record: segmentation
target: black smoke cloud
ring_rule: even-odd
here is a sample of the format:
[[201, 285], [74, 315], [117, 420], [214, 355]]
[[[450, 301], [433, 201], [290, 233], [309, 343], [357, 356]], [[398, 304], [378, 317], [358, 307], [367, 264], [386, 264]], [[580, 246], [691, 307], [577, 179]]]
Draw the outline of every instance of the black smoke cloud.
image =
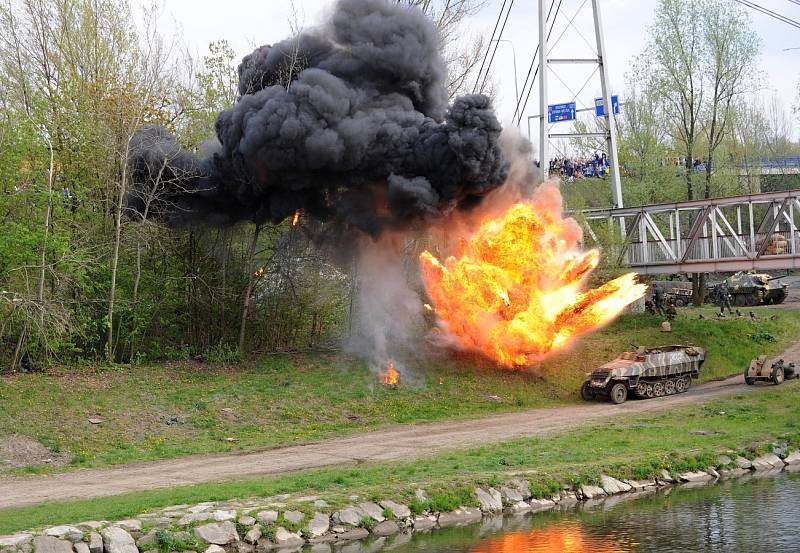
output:
[[460, 96], [447, 106], [446, 68], [439, 51], [440, 39], [434, 24], [418, 10], [401, 7], [384, 0], [338, 0], [328, 23], [277, 44], [258, 48], [239, 64], [239, 101], [218, 116], [216, 124], [217, 145], [202, 159], [180, 148], [177, 140], [160, 127], [143, 127], [132, 140], [130, 164], [135, 185], [127, 203], [141, 215], [148, 204], [148, 215], [175, 226], [210, 225], [221, 226], [247, 220], [258, 223], [279, 222], [300, 210], [318, 220], [376, 236], [386, 229], [401, 229], [456, 209], [468, 209], [504, 181], [508, 169], [497, 144], [502, 129], [494, 114], [489, 99], [481, 95]]

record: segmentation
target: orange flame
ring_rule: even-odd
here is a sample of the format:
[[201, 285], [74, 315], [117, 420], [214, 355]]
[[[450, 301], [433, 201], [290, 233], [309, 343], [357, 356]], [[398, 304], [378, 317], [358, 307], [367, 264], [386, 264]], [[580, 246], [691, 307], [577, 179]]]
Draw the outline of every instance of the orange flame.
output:
[[386, 371], [382, 376], [383, 383], [389, 386], [395, 386], [399, 385], [400, 378], [400, 374], [395, 368], [393, 360], [389, 359], [387, 363], [387, 367]]
[[576, 336], [596, 329], [612, 321], [626, 306], [644, 295], [647, 286], [636, 283], [636, 274], [628, 273], [597, 288], [581, 292], [586, 276], [599, 264], [599, 251], [582, 252], [578, 247], [579, 231], [574, 220], [562, 218], [559, 210], [547, 207], [547, 200], [540, 203], [535, 200], [514, 204], [500, 218], [484, 220], [471, 238], [462, 242], [457, 256], [450, 256], [442, 263], [427, 250], [421, 254], [424, 281], [437, 313], [449, 331], [463, 347], [478, 351], [507, 367], [529, 365], [552, 351], [564, 348]]
[[300, 210], [297, 210], [294, 214], [292, 222], [292, 226], [296, 226], [299, 223], [300, 219]]

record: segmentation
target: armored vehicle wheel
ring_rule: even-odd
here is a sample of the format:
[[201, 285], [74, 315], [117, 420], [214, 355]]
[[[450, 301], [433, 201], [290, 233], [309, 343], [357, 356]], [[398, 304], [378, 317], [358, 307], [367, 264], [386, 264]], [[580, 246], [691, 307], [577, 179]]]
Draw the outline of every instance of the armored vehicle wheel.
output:
[[666, 395], [672, 395], [676, 393], [676, 380], [670, 379], [671, 380], [667, 380], [664, 384], [664, 390]]
[[775, 385], [779, 385], [783, 383], [785, 375], [783, 367], [778, 366], [774, 368], [771, 375], [771, 380]]
[[580, 390], [581, 398], [586, 401], [591, 401], [595, 399], [596, 395], [594, 391], [590, 387], [588, 381], [583, 383]]
[[648, 389], [647, 383], [643, 382], [640, 382], [637, 387], [636, 389], [636, 393], [639, 397], [644, 398], [648, 397], [647, 396], [647, 387]]
[[653, 398], [654, 396], [654, 391], [653, 386], [650, 382], [649, 384], [647, 384], [646, 394], [645, 394], [647, 398]]
[[746, 305], [749, 306], [754, 306], [759, 305], [761, 298], [755, 293], [750, 293], [745, 296], [746, 298]]
[[684, 380], [685, 379], [681, 377], [676, 379], [675, 383], [676, 393], [682, 393], [686, 391], [686, 385]]
[[748, 376], [749, 367], [745, 369], [744, 374], [744, 378], [746, 385], [752, 386], [755, 382], [755, 379]]
[[665, 395], [664, 383], [662, 382], [658, 382], [653, 385], [653, 393], [655, 397], [661, 397]]
[[627, 398], [628, 393], [626, 385], [622, 383], [618, 382], [613, 385], [609, 393], [609, 397], [612, 403], [617, 404], [621, 404], [625, 402]]
[[684, 377], [685, 386], [685, 390], [687, 391], [691, 388], [692, 384], [692, 378], [689, 374]]
[[745, 295], [738, 294], [734, 296], [734, 302], [733, 300], [734, 305], [738, 306], [739, 307], [743, 307], [747, 304], [747, 300]]
[[683, 307], [687, 304], [685, 302], [682, 298], [679, 298], [675, 299], [674, 303], [676, 307]]

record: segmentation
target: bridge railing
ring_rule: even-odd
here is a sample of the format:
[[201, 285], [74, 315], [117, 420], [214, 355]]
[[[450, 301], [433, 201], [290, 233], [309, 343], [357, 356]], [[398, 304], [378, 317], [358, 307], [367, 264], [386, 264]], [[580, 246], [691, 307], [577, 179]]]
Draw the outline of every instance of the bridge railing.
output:
[[800, 233], [788, 231], [772, 232], [768, 237], [765, 233], [755, 233], [755, 247], [750, 236], [745, 234], [739, 234], [727, 236], [718, 236], [715, 240], [712, 236], [698, 238], [690, 245], [690, 239], [665, 239], [667, 249], [661, 242], [651, 241], [644, 242], [636, 240], [630, 242], [624, 253], [623, 263], [633, 266], [674, 263], [680, 261], [689, 246], [690, 248], [686, 260], [726, 259], [730, 260], [754, 257], [765, 239], [770, 241], [761, 257], [793, 254], [800, 251]]
[[[605, 246], [606, 256], [612, 256], [619, 263], [645, 273], [694, 272], [741, 270], [745, 269], [800, 268], [800, 223], [800, 190], [787, 190], [659, 204], [625, 208], [583, 210], [576, 213], [584, 228], [587, 242]], [[601, 242], [597, 236], [607, 237]]]
[[768, 169], [795, 169], [800, 168], [800, 156], [782, 156], [773, 158], [767, 157], [761, 157], [754, 160], [747, 160], [739, 163], [739, 167], [743, 169], [757, 168]]

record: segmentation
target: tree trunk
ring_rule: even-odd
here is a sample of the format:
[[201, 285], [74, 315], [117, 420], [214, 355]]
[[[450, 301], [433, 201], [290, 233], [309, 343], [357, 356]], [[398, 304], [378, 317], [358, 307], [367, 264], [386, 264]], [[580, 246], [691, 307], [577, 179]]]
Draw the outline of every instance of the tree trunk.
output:
[[703, 306], [703, 301], [705, 294], [705, 289], [706, 273], [693, 273], [692, 278], [692, 301], [694, 306], [699, 307]]
[[254, 282], [253, 262], [257, 246], [257, 243], [261, 228], [261, 224], [257, 224], [253, 232], [253, 236], [248, 254], [247, 262], [245, 266], [248, 271], [248, 279], [243, 301], [242, 315], [239, 334], [239, 343], [238, 347], [240, 352], [244, 353], [246, 330], [246, 326], [249, 310], [251, 296]]
[[113, 361], [114, 353], [113, 318], [114, 314], [116, 290], [116, 282], [121, 236], [122, 213], [125, 197], [128, 161], [131, 136], [127, 142], [123, 161], [122, 174], [117, 201], [115, 216], [115, 233], [114, 248], [111, 263], [111, 280], [108, 313], [108, 330], [106, 346], [106, 357], [109, 362]]
[[47, 203], [45, 212], [43, 241], [40, 259], [40, 272], [38, 284], [38, 298], [40, 317], [40, 325], [44, 325], [44, 290], [46, 274], [46, 256], [52, 210], [52, 194], [54, 166], [54, 151], [50, 140], [46, 136], [50, 151], [50, 163], [48, 175]]
[[27, 324], [25, 324], [19, 336], [15, 349], [10, 368], [10, 372], [15, 372], [20, 360], [21, 354], [27, 331]]
[[132, 298], [134, 309], [136, 305], [138, 300], [138, 292], [141, 276], [141, 239], [137, 235], [136, 250], [136, 271], [133, 289]]
[[227, 301], [227, 270], [228, 258], [230, 254], [230, 244], [231, 236], [227, 229], [224, 234], [221, 274], [221, 287], [218, 310], [219, 322], [219, 338], [220, 343], [225, 340], [226, 330]]
[[685, 164], [686, 168], [686, 172], [687, 194], [687, 199], [692, 200], [694, 199], [692, 178], [693, 174], [693, 157], [690, 152], [687, 156]]

